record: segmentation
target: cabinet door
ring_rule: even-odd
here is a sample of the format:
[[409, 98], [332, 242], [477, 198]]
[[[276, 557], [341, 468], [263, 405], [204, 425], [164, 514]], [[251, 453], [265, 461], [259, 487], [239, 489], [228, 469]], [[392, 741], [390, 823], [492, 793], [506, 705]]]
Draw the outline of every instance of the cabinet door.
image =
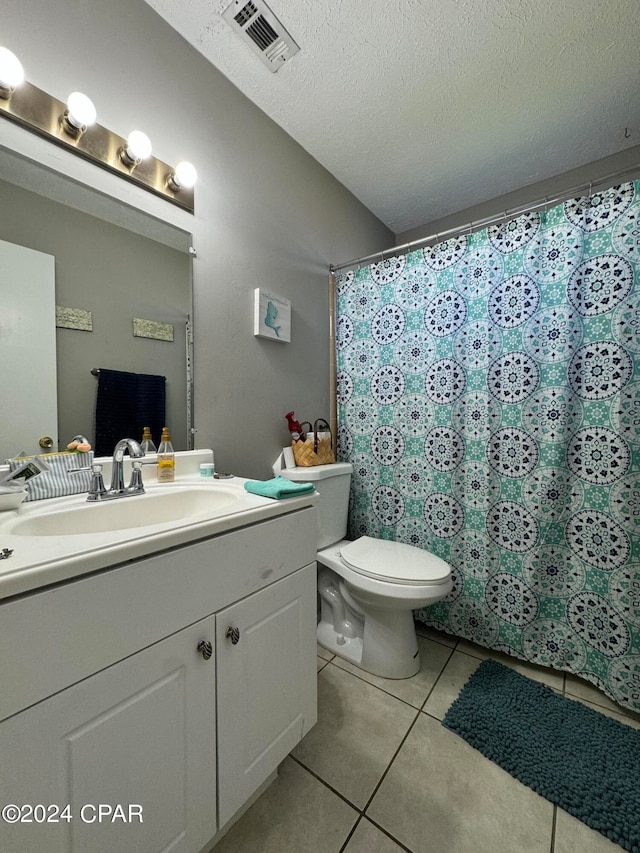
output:
[[315, 564], [304, 568], [216, 614], [216, 642], [218, 669], [218, 810], [220, 828], [225, 824], [313, 726], [317, 720], [316, 633], [316, 568]]
[[[10, 824], [0, 821], [0, 849], [5, 853], [86, 853], [150, 853], [199, 851], [216, 832], [215, 771], [215, 656], [206, 661], [196, 647], [202, 638], [214, 643], [215, 617], [209, 617], [5, 721], [0, 726], [0, 800], [5, 803], [53, 806], [65, 811], [22, 810], [31, 822]], [[42, 822], [44, 817], [59, 822]]]

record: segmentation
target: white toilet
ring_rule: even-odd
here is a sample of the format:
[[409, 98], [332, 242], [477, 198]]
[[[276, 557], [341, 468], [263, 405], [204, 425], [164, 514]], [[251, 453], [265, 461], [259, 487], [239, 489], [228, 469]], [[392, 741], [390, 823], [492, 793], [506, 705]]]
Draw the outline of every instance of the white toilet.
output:
[[447, 563], [431, 553], [406, 544], [364, 536], [354, 541], [345, 540], [352, 466], [346, 462], [326, 465], [283, 469], [282, 475], [295, 482], [312, 482], [319, 495], [318, 580], [321, 608], [317, 637], [320, 645], [370, 673], [387, 678], [399, 679], [411, 677], [420, 670], [420, 662], [412, 611], [445, 598], [452, 588], [451, 570]]

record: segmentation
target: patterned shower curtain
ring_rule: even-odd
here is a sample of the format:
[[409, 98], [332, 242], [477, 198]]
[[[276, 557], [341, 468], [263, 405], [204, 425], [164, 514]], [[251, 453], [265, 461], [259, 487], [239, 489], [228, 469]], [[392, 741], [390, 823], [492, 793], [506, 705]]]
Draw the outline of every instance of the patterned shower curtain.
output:
[[530, 213], [505, 223], [341, 275], [337, 278], [338, 453], [354, 465], [350, 515], [350, 536], [369, 535], [406, 542], [436, 553], [451, 564], [455, 588], [445, 600], [415, 613], [424, 623], [510, 655], [576, 674], [593, 683], [621, 705], [640, 711], [640, 181], [564, 203], [543, 213]]

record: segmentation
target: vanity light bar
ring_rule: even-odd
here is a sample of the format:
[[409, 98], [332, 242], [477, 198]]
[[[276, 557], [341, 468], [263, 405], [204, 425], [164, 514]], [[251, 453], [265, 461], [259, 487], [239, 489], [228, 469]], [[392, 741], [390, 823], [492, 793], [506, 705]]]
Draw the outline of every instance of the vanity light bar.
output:
[[[69, 107], [26, 81], [12, 88], [0, 86], [0, 115], [96, 164], [190, 212], [194, 213], [194, 197], [193, 182], [176, 180], [178, 167], [174, 168], [150, 155], [144, 158], [132, 150], [131, 136], [126, 140], [95, 122], [89, 126], [76, 127], [76, 123], [69, 121]], [[139, 132], [135, 139], [139, 143], [144, 135]], [[191, 166], [191, 173], [195, 184], [195, 169]], [[75, 126], [77, 132], [70, 132]], [[177, 165], [184, 168], [184, 164]]]

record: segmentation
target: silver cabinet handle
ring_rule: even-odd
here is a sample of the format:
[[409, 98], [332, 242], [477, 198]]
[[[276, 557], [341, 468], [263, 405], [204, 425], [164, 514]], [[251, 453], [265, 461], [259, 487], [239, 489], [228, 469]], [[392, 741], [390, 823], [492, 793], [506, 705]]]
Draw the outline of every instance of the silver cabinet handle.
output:
[[213, 650], [212, 644], [206, 640], [201, 640], [198, 644], [197, 651], [200, 652], [205, 660], [209, 660], [212, 656]]
[[230, 639], [232, 644], [235, 645], [239, 642], [240, 636], [240, 632], [238, 627], [231, 627], [231, 626], [226, 629], [225, 636], [228, 639]]

